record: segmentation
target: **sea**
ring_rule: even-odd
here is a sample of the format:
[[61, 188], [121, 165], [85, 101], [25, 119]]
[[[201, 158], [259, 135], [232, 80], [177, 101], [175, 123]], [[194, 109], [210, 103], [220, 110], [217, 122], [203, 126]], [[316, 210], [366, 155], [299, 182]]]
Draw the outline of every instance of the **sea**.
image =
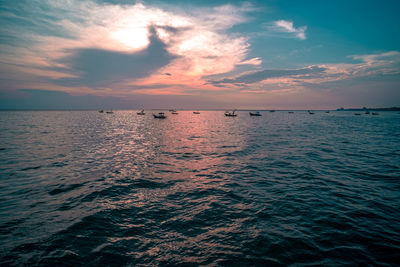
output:
[[315, 111], [313, 115], [305, 111], [261, 111], [262, 116], [252, 118], [247, 111], [237, 111], [238, 117], [224, 117], [224, 111], [180, 111], [175, 115], [165, 110], [166, 119], [154, 119], [151, 110], [144, 115], [137, 115], [135, 110], [116, 110], [111, 114], [93, 111], [0, 111], [0, 266], [400, 266], [400, 114], [396, 112], [380, 112], [376, 115], [362, 113], [359, 117], [349, 111]]

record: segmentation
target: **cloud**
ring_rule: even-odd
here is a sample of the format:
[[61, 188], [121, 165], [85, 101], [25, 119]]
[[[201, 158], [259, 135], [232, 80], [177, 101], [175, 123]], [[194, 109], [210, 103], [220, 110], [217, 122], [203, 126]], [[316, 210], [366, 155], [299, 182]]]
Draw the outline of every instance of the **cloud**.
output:
[[191, 109], [192, 108], [221, 108], [221, 104], [215, 99], [211, 97], [203, 96], [173, 95], [139, 94], [127, 96], [123, 98], [110, 96], [99, 96], [91, 94], [79, 95], [75, 95], [62, 91], [47, 90], [25, 89], [21, 89], [16, 91], [0, 91], [0, 109], [51, 109], [55, 110], [88, 109], [93, 109], [97, 110], [104, 109], [140, 109], [144, 108], [151, 109], [170, 109], [170, 107]]
[[0, 102], [2, 109], [96, 109], [122, 107], [129, 108], [127, 107], [132, 107], [132, 101], [128, 101], [117, 97], [102, 97], [90, 94], [79, 96], [74, 96], [65, 92], [59, 91], [27, 89], [21, 89], [12, 94], [4, 92], [0, 93]]
[[[141, 3], [120, 5], [116, 4], [74, 0], [65, 1], [57, 0], [36, 0], [22, 1], [7, 8], [7, 16], [17, 18], [18, 22], [12, 23], [8, 19], [0, 34], [7, 35], [6, 39], [18, 41], [18, 45], [4, 44], [0, 53], [5, 65], [16, 64], [24, 65], [19, 70], [32, 75], [41, 70], [41, 79], [67, 86], [100, 86], [112, 88], [117, 94], [122, 82], [125, 89], [129, 77], [131, 85], [147, 85], [163, 83], [192, 86], [205, 84], [201, 81], [203, 76], [224, 73], [234, 70], [237, 65], [258, 65], [262, 63], [259, 58], [247, 59], [250, 45], [245, 37], [227, 32], [232, 26], [247, 21], [246, 13], [253, 9], [248, 3], [241, 6], [231, 5], [198, 8], [191, 10], [184, 10], [166, 5], [157, 7]], [[160, 62], [154, 63], [157, 54]], [[158, 44], [158, 50], [153, 47]], [[143, 55], [149, 51], [154, 52]]]
[[278, 20], [273, 22], [273, 25], [267, 27], [271, 30], [277, 32], [286, 33], [290, 34], [289, 36], [304, 40], [306, 39], [306, 34], [307, 26], [304, 26], [296, 28], [295, 29], [294, 24], [292, 21], [282, 20]]
[[234, 90], [242, 93], [251, 94], [269, 93], [280, 94], [286, 94], [310, 90], [314, 92], [331, 90], [333, 84], [341, 84], [370, 79], [390, 80], [400, 74], [400, 52], [396, 51], [389, 51], [380, 53], [361, 55], [354, 55], [349, 57], [357, 61], [353, 63], [346, 63], [326, 64], [307, 66], [297, 69], [270, 69], [247, 72], [234, 76], [222, 78], [209, 78], [207, 83], [219, 88], [227, 90]]
[[73, 78], [68, 78], [56, 79], [56, 83], [68, 86], [75, 85], [85, 85], [95, 87], [110, 84], [117, 83], [122, 80], [131, 79], [137, 79], [145, 77], [171, 62], [175, 58], [167, 52], [165, 44], [160, 41], [154, 30], [152, 30], [149, 45], [146, 49], [135, 53], [128, 53], [111, 51], [99, 49], [92, 49], [88, 48], [72, 50], [67, 57], [60, 59], [60, 63], [66, 66], [66, 70], [77, 76]]
[[400, 52], [396, 51], [387, 51], [389, 52], [384, 52], [372, 54], [356, 55], [348, 56], [357, 61], [357, 63], [335, 64], [324, 64], [328, 69], [327, 73], [330, 75], [326, 78], [332, 79], [339, 80], [354, 78], [365, 77], [369, 76], [372, 77], [376, 76], [393, 75], [400, 74]]
[[209, 81], [210, 83], [215, 84], [250, 84], [273, 78], [287, 77], [291, 77], [302, 78], [312, 77], [311, 75], [319, 74], [325, 72], [326, 68], [315, 66], [305, 67], [307, 68], [295, 69], [275, 69], [255, 71], [246, 73], [233, 78], [227, 78], [220, 80]]
[[396, 51], [387, 51], [389, 52], [384, 52], [376, 54], [359, 55], [355, 55], [351, 56], [350, 57], [356, 60], [360, 60], [366, 63], [374, 63], [378, 61], [384, 61], [391, 58], [400, 56], [400, 52]]
[[262, 63], [262, 59], [258, 57], [254, 57], [256, 58], [252, 58], [241, 62], [236, 65], [261, 65]]

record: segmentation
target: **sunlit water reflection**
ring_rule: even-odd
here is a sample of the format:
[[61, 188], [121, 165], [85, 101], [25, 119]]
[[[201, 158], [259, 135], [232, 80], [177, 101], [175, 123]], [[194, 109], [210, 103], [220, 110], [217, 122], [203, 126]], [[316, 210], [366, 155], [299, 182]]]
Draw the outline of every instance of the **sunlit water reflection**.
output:
[[178, 115], [167, 114], [166, 120], [153, 119], [152, 115], [138, 116], [135, 111], [116, 111], [112, 114], [102, 114], [95, 111], [0, 112], [0, 265], [54, 265], [58, 264], [81, 265], [189, 264], [202, 265], [285, 265], [294, 263], [324, 265], [386, 264], [394, 265], [400, 261], [400, 149], [400, 114], [389, 112], [374, 116], [355, 116], [349, 112], [316, 112], [314, 116], [303, 112], [263, 112], [261, 117], [250, 117], [247, 112], [239, 112], [239, 117], [225, 117], [221, 111], [203, 111], [197, 115], [189, 111], [179, 111]]

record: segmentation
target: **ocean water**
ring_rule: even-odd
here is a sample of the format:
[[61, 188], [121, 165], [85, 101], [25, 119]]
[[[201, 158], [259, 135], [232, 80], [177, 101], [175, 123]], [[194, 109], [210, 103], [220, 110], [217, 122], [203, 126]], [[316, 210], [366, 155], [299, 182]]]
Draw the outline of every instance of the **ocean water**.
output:
[[248, 112], [240, 111], [238, 117], [225, 117], [222, 111], [202, 111], [198, 116], [189, 111], [179, 111], [178, 115], [168, 114], [165, 120], [153, 119], [150, 111], [144, 116], [137, 116], [135, 111], [116, 111], [112, 114], [101, 114], [95, 111], [4, 111], [0, 113], [0, 265], [95, 266], [201, 265], [216, 266], [277, 266], [298, 265], [349, 266], [364, 265], [395, 266], [400, 264], [400, 115], [396, 112], [382, 112], [377, 116], [368, 115], [354, 116], [353, 112], [317, 112], [312, 116], [301, 110], [291, 114], [283, 111], [263, 112], [261, 117], [249, 117]]

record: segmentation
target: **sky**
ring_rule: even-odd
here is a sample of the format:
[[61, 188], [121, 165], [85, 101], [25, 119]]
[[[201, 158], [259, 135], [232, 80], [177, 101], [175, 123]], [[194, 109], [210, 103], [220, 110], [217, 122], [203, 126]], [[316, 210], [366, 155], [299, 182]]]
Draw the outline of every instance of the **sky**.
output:
[[0, 109], [148, 109], [152, 108], [201, 109], [335, 109], [341, 107], [383, 107], [400, 106], [400, 1], [392, 0], [373, 1], [369, 0], [335, 1], [303, 0], [225, 1], [217, 0], [187, 1], [79, 0], [0, 0]]

